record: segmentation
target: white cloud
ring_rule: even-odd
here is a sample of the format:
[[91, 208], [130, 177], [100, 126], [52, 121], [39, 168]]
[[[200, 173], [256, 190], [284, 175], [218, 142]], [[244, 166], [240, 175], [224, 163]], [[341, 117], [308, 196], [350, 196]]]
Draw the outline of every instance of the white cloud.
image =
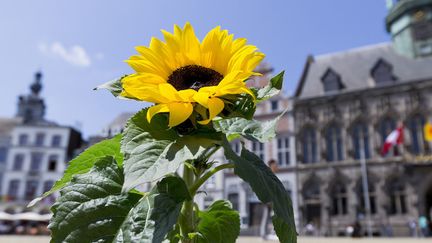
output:
[[90, 66], [92, 62], [90, 57], [82, 46], [78, 45], [74, 45], [67, 49], [62, 43], [58, 42], [53, 42], [55, 43], [49, 44], [43, 43], [39, 44], [38, 48], [42, 53], [46, 55], [58, 57], [69, 63], [73, 65], [84, 67]]

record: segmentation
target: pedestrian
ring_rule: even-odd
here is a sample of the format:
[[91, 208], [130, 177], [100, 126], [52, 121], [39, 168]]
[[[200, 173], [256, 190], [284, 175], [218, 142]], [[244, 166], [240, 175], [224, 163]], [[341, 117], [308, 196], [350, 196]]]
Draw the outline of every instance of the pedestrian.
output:
[[416, 237], [418, 236], [417, 233], [417, 224], [415, 220], [413, 219], [411, 219], [408, 223], [409, 231], [410, 229], [410, 234], [412, 237]]
[[362, 236], [362, 229], [361, 225], [359, 221], [357, 221], [354, 223], [352, 237], [355, 238], [361, 238]]
[[428, 219], [423, 215], [419, 217], [419, 226], [422, 238], [423, 237], [428, 237], [429, 235], [429, 230]]

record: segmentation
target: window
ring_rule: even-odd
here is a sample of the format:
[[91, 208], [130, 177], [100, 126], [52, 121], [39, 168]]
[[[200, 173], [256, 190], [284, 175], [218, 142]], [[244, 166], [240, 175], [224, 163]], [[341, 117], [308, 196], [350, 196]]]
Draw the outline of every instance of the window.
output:
[[274, 100], [272, 101], [271, 102], [271, 111], [278, 111], [279, 109], [279, 104], [278, 100]]
[[[377, 213], [376, 194], [375, 186], [370, 182], [369, 183], [368, 188], [369, 194], [370, 210], [371, 214], [375, 214]], [[357, 191], [359, 203], [358, 208], [358, 213], [363, 214], [367, 213], [366, 212], [365, 202], [364, 197], [362, 182], [363, 181], [359, 180], [357, 186]]]
[[58, 156], [56, 155], [51, 155], [49, 156], [48, 165], [48, 171], [56, 171], [58, 159]]
[[[396, 127], [396, 122], [392, 119], [388, 117], [382, 120], [379, 125], [379, 131], [381, 136], [382, 142], [383, 145], [384, 143], [386, 138]], [[389, 154], [391, 155], [395, 155], [397, 152], [394, 146], [393, 148]]]
[[45, 135], [46, 134], [41, 133], [37, 133], [36, 136], [35, 145], [38, 146], [42, 146], [44, 145]]
[[24, 154], [15, 154], [14, 159], [13, 167], [12, 170], [14, 171], [18, 171], [22, 170], [24, 159]]
[[292, 192], [291, 185], [289, 181], [282, 181], [282, 183], [286, 192], [291, 199], [292, 197]]
[[336, 91], [340, 90], [344, 88], [344, 86], [339, 75], [334, 71], [332, 69], [328, 69], [321, 79], [323, 83], [324, 87], [324, 91], [327, 93], [328, 92]]
[[416, 115], [412, 117], [411, 117], [408, 122], [408, 126], [410, 131], [411, 139], [411, 152], [414, 154], [420, 154], [424, 152], [424, 141], [423, 128], [425, 124], [425, 119], [420, 115]]
[[305, 128], [302, 134], [303, 149], [303, 153], [304, 163], [316, 163], [317, 161], [317, 149], [316, 134], [315, 129], [311, 128]]
[[331, 200], [332, 206], [331, 211], [332, 215], [346, 215], [348, 211], [347, 210], [347, 204], [348, 206], [347, 199], [347, 192], [346, 187], [345, 187], [343, 182], [337, 181], [331, 191]]
[[49, 181], [45, 181], [43, 185], [43, 192], [46, 192], [50, 190], [54, 184], [54, 181], [48, 180]]
[[277, 140], [277, 145], [278, 163], [281, 167], [282, 166], [290, 165], [290, 148], [289, 137], [278, 137]]
[[325, 136], [326, 136], [327, 159], [327, 161], [339, 161], [343, 160], [343, 147], [341, 135], [341, 128], [335, 125], [332, 125], [327, 128]]
[[28, 135], [26, 134], [20, 134], [19, 136], [18, 143], [20, 146], [24, 146], [28, 144]]
[[206, 196], [204, 199], [204, 208], [208, 208], [213, 202], [214, 201], [213, 197], [209, 196]]
[[257, 155], [260, 159], [264, 160], [265, 158], [264, 144], [256, 141], [253, 141], [252, 144], [252, 152], [256, 154], [254, 155]]
[[403, 214], [407, 213], [406, 195], [405, 191], [405, 187], [403, 181], [399, 179], [392, 179], [389, 184], [390, 204], [390, 214], [394, 215], [397, 214]]
[[9, 183], [8, 193], [8, 197], [12, 200], [13, 200], [17, 199], [18, 195], [19, 188], [20, 182], [19, 180], [11, 180]]
[[371, 70], [371, 75], [377, 84], [383, 84], [395, 81], [397, 79], [396, 78], [393, 74], [393, 68], [391, 64], [382, 59], [380, 59]]
[[361, 159], [362, 154], [364, 151], [364, 155], [365, 159], [369, 159], [371, 156], [370, 152], [369, 137], [368, 128], [366, 124], [359, 122], [353, 125], [353, 134], [352, 134], [354, 149], [354, 158], [358, 160]]
[[241, 144], [239, 140], [236, 140], [231, 142], [231, 147], [234, 152], [239, 155], [241, 152]]
[[0, 147], [0, 163], [3, 162], [5, 162], [7, 157], [7, 148], [4, 147]]
[[35, 172], [40, 170], [41, 164], [42, 163], [43, 153], [37, 152], [31, 154], [30, 171]]
[[238, 193], [231, 193], [229, 194], [228, 195], [228, 199], [231, 203], [234, 210], [238, 210], [239, 208], [239, 197]]
[[31, 200], [35, 197], [37, 192], [38, 182], [34, 180], [29, 180], [31, 181], [27, 181], [26, 185], [25, 194], [25, 200]]
[[51, 143], [52, 147], [60, 147], [61, 145], [61, 136], [59, 135], [55, 135], [52, 137], [52, 141]]

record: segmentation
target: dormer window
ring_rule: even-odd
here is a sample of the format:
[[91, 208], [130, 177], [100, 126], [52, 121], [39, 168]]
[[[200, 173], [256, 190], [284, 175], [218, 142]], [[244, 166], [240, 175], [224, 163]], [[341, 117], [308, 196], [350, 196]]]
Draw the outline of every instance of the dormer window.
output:
[[393, 66], [384, 60], [380, 59], [371, 70], [371, 75], [372, 77], [378, 85], [396, 81], [397, 79], [393, 74]]
[[338, 73], [337, 73], [331, 69], [328, 69], [321, 79], [323, 83], [324, 89], [325, 92], [327, 93], [331, 92], [338, 91], [344, 88], [344, 86]]

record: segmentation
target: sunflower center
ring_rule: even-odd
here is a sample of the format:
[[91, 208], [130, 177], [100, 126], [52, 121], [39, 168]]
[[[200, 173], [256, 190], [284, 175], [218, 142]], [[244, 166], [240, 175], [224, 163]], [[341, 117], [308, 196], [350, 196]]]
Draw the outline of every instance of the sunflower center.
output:
[[216, 71], [212, 69], [204, 67], [197, 65], [189, 65], [176, 69], [168, 78], [168, 83], [174, 86], [177, 90], [181, 90], [190, 89], [198, 90], [202, 87], [209, 86], [214, 86], [218, 85], [221, 80], [223, 79], [223, 75]]

